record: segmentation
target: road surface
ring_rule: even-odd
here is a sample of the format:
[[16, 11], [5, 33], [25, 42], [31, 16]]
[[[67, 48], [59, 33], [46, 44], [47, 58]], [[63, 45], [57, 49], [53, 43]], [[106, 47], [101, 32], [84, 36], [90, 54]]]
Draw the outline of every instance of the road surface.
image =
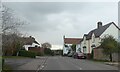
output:
[[41, 67], [44, 67], [40, 69], [45, 70], [118, 70], [118, 68], [113, 66], [107, 65], [103, 63], [99, 62], [89, 61], [91, 60], [80, 59], [76, 59], [69, 57], [55, 56], [53, 57], [48, 57], [44, 65]]
[[114, 66], [107, 65], [102, 62], [96, 62], [84, 59], [75, 59], [71, 57], [54, 56], [48, 56], [50, 57], [38, 57], [35, 59], [25, 59], [21, 60], [23, 59], [19, 60], [21, 59], [14, 60], [10, 59], [12, 60], [7, 59], [9, 60], [6, 60], [6, 63], [10, 65], [15, 69], [13, 70], [34, 70], [35, 72], [43, 70], [118, 70], [118, 68]]

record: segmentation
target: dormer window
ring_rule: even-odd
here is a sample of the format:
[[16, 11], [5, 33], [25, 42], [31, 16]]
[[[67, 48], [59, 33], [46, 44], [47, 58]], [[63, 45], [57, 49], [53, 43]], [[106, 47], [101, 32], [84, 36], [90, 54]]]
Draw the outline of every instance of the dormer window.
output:
[[95, 41], [95, 37], [93, 37], [93, 44]]
[[84, 44], [86, 44], [86, 41], [84, 39]]
[[86, 37], [84, 37], [84, 44], [86, 44]]
[[92, 38], [92, 43], [96, 42], [95, 41], [95, 35], [93, 33]]

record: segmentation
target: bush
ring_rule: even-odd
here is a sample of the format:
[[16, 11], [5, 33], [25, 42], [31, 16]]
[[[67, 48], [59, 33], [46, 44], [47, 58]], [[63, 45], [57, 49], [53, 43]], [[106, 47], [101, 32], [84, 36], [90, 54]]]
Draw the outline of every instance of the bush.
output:
[[92, 48], [92, 51], [90, 55], [90, 59], [94, 59], [94, 50]]
[[40, 52], [39, 53], [38, 51], [37, 56], [44, 56], [44, 53]]
[[22, 50], [20, 51], [19, 52], [19, 56], [29, 57], [34, 58], [36, 57], [36, 53], [31, 51], [28, 51]]
[[4, 65], [5, 61], [2, 57], [2, 68]]
[[55, 52], [51, 52], [53, 51], [49, 48], [45, 48], [44, 50], [44, 54], [50, 56], [52, 55], [53, 57], [54, 53]]

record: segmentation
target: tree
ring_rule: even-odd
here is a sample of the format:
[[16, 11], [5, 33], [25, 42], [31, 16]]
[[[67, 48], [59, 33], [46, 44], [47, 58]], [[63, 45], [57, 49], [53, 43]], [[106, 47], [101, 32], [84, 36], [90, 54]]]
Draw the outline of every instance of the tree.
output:
[[103, 53], [107, 55], [109, 55], [109, 58], [111, 62], [112, 60], [112, 53], [116, 52], [117, 48], [117, 42], [115, 38], [113, 36], [109, 35], [105, 35], [103, 39], [102, 38], [101, 46], [103, 49]]
[[118, 42], [117, 47], [117, 52], [120, 53], [120, 42]]
[[53, 55], [53, 51], [49, 48], [44, 48], [44, 54], [47, 55]]
[[3, 50], [2, 48], [3, 52], [3, 55], [16, 55], [20, 48], [21, 49], [23, 45], [23, 41], [22, 43], [21, 38], [18, 34], [17, 36], [14, 32], [14, 34], [4, 35], [6, 34], [1, 35], [3, 36], [2, 39], [2, 46]]
[[5, 7], [7, 6], [2, 5], [2, 12], [1, 10], [2, 14], [2, 32], [4, 33], [8, 32], [6, 33], [10, 32], [15, 33], [16, 31], [16, 34], [18, 30], [17, 29], [18, 27], [26, 23], [25, 22], [25, 21], [21, 19], [20, 20], [20, 16], [19, 18], [12, 9]]
[[74, 44], [73, 43], [71, 47], [73, 51], [76, 51], [76, 45]]
[[51, 48], [52, 46], [50, 43], [46, 42], [42, 44], [42, 47], [45, 48]]
[[1, 32], [2, 38], [2, 45], [3, 53], [5, 56], [8, 52], [8, 55], [12, 55], [19, 50], [20, 47], [21, 49], [22, 42], [20, 40], [21, 33], [19, 33], [18, 28], [20, 28], [20, 26], [24, 25], [26, 23], [25, 20], [23, 20], [18, 16], [16, 14], [13, 10], [3, 5], [0, 6], [0, 11], [1, 17], [0, 18], [0, 22], [2, 22], [1, 29], [2, 27], [2, 34]]

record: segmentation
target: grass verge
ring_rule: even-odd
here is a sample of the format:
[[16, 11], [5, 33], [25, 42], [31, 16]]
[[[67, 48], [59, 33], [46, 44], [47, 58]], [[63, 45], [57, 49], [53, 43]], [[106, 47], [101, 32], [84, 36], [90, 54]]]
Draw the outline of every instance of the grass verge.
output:
[[5, 64], [3, 67], [3, 68], [2, 72], [12, 72], [12, 67], [8, 65]]
[[4, 60], [6, 58], [10, 58], [19, 59], [28, 58], [30, 57], [26, 57], [18, 56], [3, 56]]

